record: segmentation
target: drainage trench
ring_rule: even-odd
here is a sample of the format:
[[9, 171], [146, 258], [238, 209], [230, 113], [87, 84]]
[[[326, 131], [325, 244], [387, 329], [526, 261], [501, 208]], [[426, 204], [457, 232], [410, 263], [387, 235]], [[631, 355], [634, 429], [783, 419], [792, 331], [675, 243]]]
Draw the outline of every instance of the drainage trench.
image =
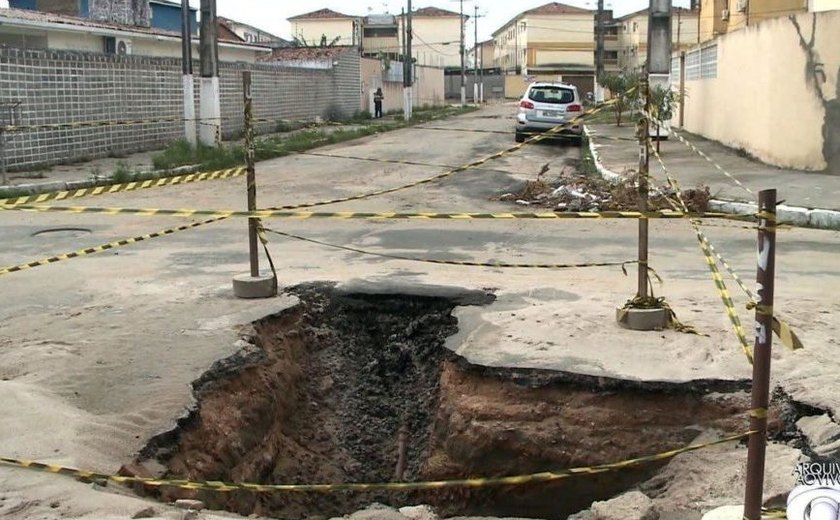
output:
[[[342, 293], [325, 284], [293, 288], [302, 303], [280, 314], [255, 322], [251, 345], [232, 358], [219, 363], [193, 385], [199, 405], [173, 432], [151, 440], [142, 455], [162, 462], [169, 478], [281, 484], [412, 481], [513, 475], [608, 463], [678, 448], [692, 442], [699, 433], [713, 429], [728, 433], [745, 431], [748, 396], [737, 383], [703, 382], [687, 385], [645, 384], [534, 370], [491, 369], [472, 365], [444, 347], [445, 340], [458, 331], [453, 309], [464, 302], [446, 297]], [[198, 492], [168, 489], [158, 491], [160, 499], [200, 498], [213, 508], [280, 518], [332, 517], [347, 514], [376, 502], [398, 506], [425, 503], [435, 506], [441, 516], [466, 515], [560, 519], [636, 486], [654, 476], [662, 464], [521, 487], [416, 491], [409, 493], [266, 494]], [[492, 297], [471, 304], [490, 303]]]

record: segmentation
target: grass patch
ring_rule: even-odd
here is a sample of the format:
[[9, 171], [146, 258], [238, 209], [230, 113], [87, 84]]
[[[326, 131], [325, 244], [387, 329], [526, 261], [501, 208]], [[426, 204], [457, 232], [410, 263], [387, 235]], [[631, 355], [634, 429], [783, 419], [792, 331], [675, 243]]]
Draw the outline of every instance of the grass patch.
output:
[[[331, 144], [335, 144], [368, 136], [407, 127], [441, 118], [457, 116], [477, 110], [473, 107], [442, 108], [437, 107], [414, 114], [410, 122], [398, 120], [383, 122], [374, 122], [368, 112], [359, 112], [344, 122], [360, 124], [358, 128], [343, 128], [327, 127], [289, 130], [286, 135], [255, 140], [255, 156], [258, 161], [266, 160]], [[153, 156], [152, 162], [155, 170], [168, 170], [187, 165], [197, 165], [201, 170], [209, 171], [229, 168], [244, 164], [244, 146], [240, 144], [222, 145], [218, 147], [201, 146], [193, 147], [185, 140], [178, 140], [169, 145], [165, 150]]]
[[588, 177], [592, 177], [601, 178], [595, 162], [595, 158], [592, 153], [590, 146], [590, 141], [589, 136], [584, 134], [581, 138], [581, 164], [580, 169], [582, 174]]

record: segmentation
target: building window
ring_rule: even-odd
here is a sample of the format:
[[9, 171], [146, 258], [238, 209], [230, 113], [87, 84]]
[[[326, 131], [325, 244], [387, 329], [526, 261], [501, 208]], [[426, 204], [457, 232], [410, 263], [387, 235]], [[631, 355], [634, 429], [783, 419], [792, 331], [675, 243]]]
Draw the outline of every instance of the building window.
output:
[[638, 30], [638, 24], [637, 22], [633, 22], [632, 29], [633, 32], [637, 32]]

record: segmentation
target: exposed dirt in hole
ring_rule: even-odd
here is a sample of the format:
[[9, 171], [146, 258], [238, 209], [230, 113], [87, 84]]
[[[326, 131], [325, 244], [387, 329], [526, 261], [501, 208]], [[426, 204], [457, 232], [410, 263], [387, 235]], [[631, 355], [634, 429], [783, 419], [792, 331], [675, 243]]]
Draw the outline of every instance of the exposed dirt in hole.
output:
[[[200, 407], [174, 434], [151, 440], [146, 453], [164, 462], [172, 478], [270, 483], [386, 482], [394, 480], [400, 424], [408, 429], [406, 480], [418, 480], [509, 475], [612, 462], [684, 446], [701, 431], [712, 428], [730, 432], [745, 431], [748, 399], [739, 384], [710, 381], [681, 386], [664, 383], [651, 385], [532, 370], [491, 369], [473, 366], [444, 348], [444, 340], [458, 329], [452, 311], [459, 302], [441, 297], [394, 295], [341, 294], [326, 285], [296, 287], [302, 304], [279, 315], [255, 323], [254, 346], [218, 365], [194, 384]], [[396, 505], [431, 503], [443, 514], [561, 518], [636, 485], [653, 475], [658, 467], [648, 466], [638, 469], [517, 488], [420, 492], [409, 494], [275, 494], [269, 495], [192, 493], [179, 490], [164, 491], [164, 499], [198, 496], [212, 507], [283, 518], [331, 516], [349, 513], [374, 501]]]

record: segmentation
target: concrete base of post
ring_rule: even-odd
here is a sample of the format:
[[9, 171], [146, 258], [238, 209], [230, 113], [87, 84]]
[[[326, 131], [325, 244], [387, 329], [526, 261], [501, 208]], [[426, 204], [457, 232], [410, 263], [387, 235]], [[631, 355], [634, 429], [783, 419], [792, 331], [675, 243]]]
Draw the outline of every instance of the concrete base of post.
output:
[[272, 275], [265, 276], [253, 277], [249, 274], [243, 274], [234, 277], [232, 282], [233, 286], [234, 295], [239, 298], [246, 299], [255, 299], [270, 298], [277, 295], [277, 291], [275, 279]]
[[668, 312], [664, 309], [636, 309], [618, 308], [616, 314], [618, 324], [624, 328], [639, 331], [649, 331], [662, 330], [666, 328], [668, 324]]
[[200, 109], [199, 140], [203, 145], [210, 146], [218, 146], [221, 142], [221, 108], [219, 78], [217, 77], [208, 78], [202, 77], [200, 81], [200, 100], [199, 107]]

